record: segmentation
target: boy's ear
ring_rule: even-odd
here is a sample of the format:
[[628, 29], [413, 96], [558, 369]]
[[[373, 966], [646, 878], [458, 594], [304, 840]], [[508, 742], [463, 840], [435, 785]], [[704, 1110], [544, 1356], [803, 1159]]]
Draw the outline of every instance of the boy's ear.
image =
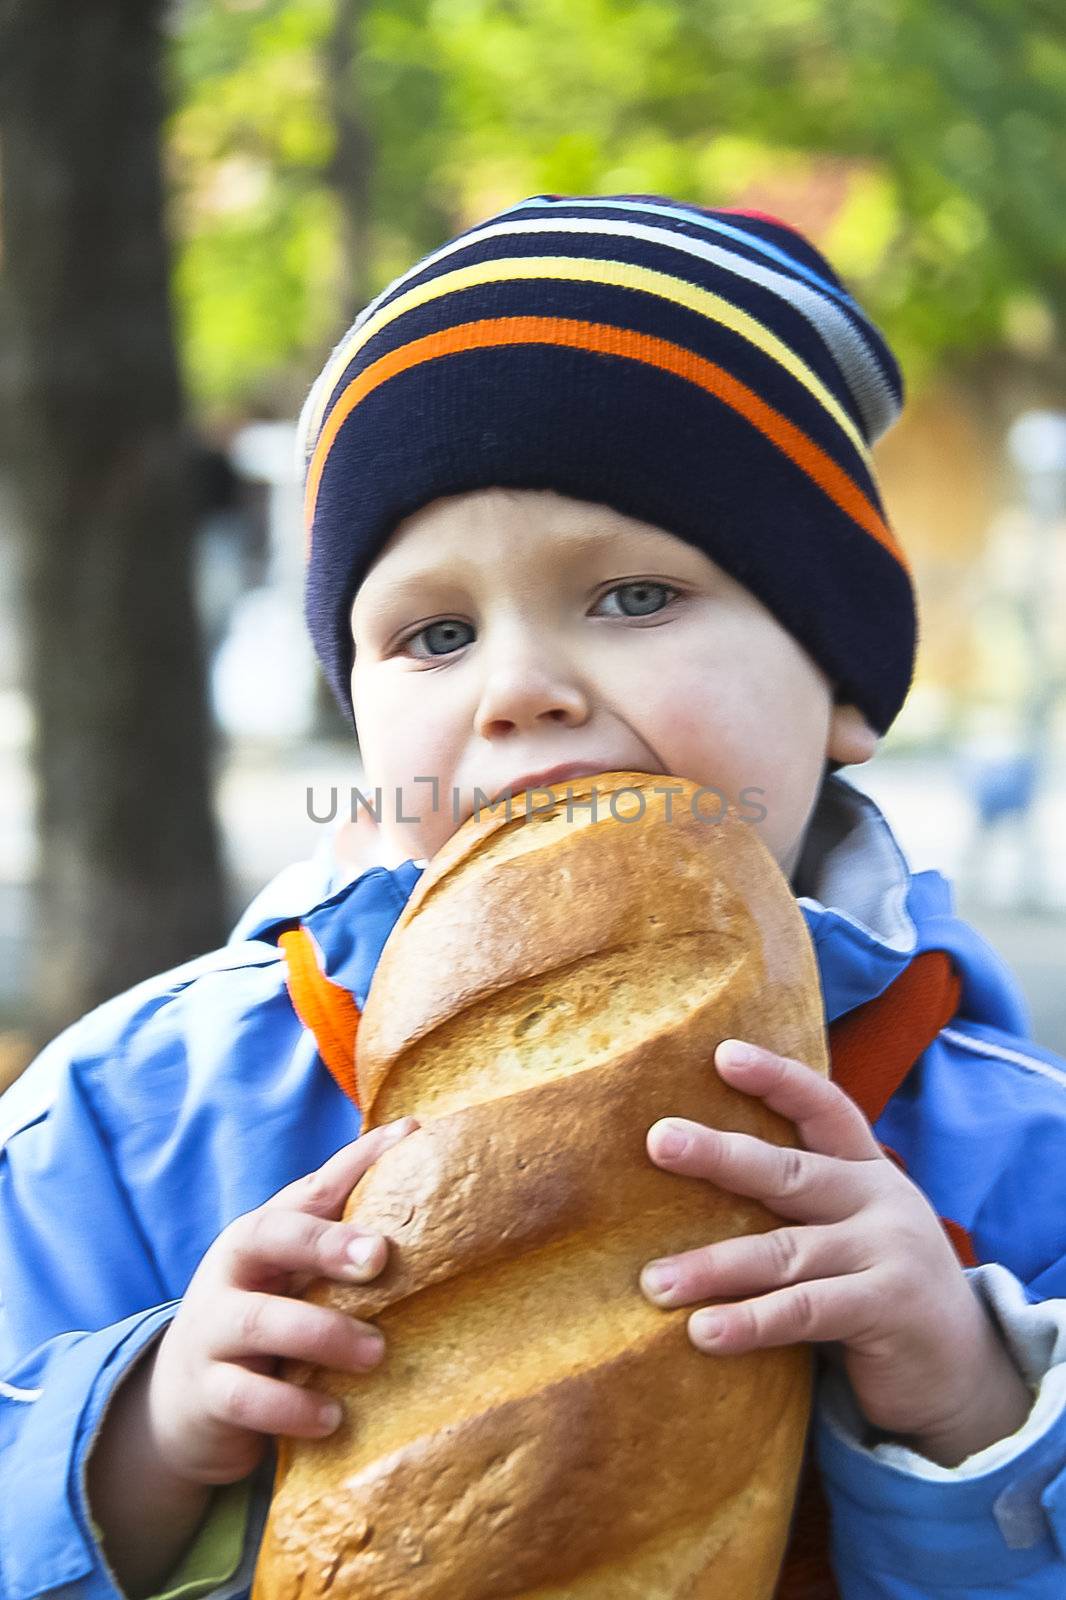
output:
[[880, 737], [871, 727], [862, 713], [856, 706], [848, 703], [834, 703], [827, 738], [826, 754], [832, 770], [844, 765], [861, 764], [870, 760], [878, 748]]

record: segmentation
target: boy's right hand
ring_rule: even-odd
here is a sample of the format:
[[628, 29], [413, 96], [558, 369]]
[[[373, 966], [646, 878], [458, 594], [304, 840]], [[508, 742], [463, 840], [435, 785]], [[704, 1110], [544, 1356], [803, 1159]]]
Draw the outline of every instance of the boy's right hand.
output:
[[[289, 1184], [262, 1205], [230, 1222], [206, 1252], [170, 1325], [157, 1346], [147, 1392], [148, 1421], [157, 1451], [177, 1477], [209, 1485], [229, 1484], [247, 1476], [262, 1458], [270, 1435], [325, 1437], [339, 1424], [340, 1412], [324, 1420], [322, 1406], [337, 1407], [326, 1396], [271, 1377], [280, 1358], [293, 1358], [340, 1371], [369, 1371], [383, 1356], [384, 1342], [378, 1330], [339, 1311], [292, 1298], [317, 1277], [365, 1283], [380, 1274], [387, 1258], [387, 1240], [338, 1220], [356, 1183], [382, 1153], [420, 1125], [411, 1116], [367, 1133], [338, 1151], [317, 1170]], [[347, 1258], [348, 1245], [359, 1240], [365, 1255], [359, 1264]]]

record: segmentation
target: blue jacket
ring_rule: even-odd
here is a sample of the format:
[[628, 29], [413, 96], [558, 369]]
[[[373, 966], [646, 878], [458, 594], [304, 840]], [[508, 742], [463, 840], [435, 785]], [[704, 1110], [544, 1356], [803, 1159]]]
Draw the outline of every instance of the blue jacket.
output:
[[[425, 863], [373, 869], [338, 887], [322, 850], [315, 861], [286, 871], [254, 901], [225, 947], [135, 987], [87, 1015], [52, 1042], [0, 1099], [0, 1594], [3, 1600], [113, 1600], [121, 1596], [90, 1521], [84, 1469], [110, 1395], [135, 1358], [164, 1330], [206, 1249], [225, 1226], [359, 1135], [359, 1114], [325, 1068], [289, 1003], [276, 935], [284, 921], [303, 915], [321, 950], [326, 971], [363, 1005], [380, 949]], [[1061, 1600], [1066, 1594], [1066, 1074], [1064, 1062], [1032, 1042], [1024, 1001], [1007, 969], [985, 941], [953, 914], [951, 887], [936, 871], [912, 874], [875, 802], [837, 776], [826, 781], [794, 886], [816, 947], [828, 1022], [881, 992], [923, 948], [949, 949], [964, 977], [960, 1014], [931, 1045], [875, 1125], [937, 1209], [969, 1230], [982, 1265], [969, 1274], [1038, 1398], [1022, 1430], [948, 1470], [894, 1444], [869, 1441], [843, 1376], [823, 1369], [818, 1388], [814, 1442], [834, 1517], [833, 1559], [843, 1600], [915, 1600], [1012, 1595]], [[247, 1600], [266, 1509], [273, 1451], [242, 1491], [250, 1507], [239, 1564], [229, 1578], [180, 1589], [181, 1595]]]

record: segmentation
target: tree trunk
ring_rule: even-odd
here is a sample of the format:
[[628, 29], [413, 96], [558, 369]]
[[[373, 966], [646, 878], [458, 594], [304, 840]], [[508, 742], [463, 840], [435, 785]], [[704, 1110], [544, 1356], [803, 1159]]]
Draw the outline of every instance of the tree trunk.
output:
[[161, 162], [163, 0], [0, 0], [0, 143], [5, 291], [11, 324], [8, 449], [26, 545], [28, 684], [34, 708], [40, 874], [35, 912], [33, 1004], [42, 1039], [98, 1001], [219, 942], [224, 926], [219, 851], [211, 807], [203, 661], [192, 597], [191, 560], [195, 518], [195, 446], [185, 427], [170, 308]]
[[370, 227], [372, 203], [371, 184], [375, 155], [374, 144], [363, 110], [359, 91], [358, 64], [360, 49], [359, 29], [364, 9], [364, 0], [336, 0], [332, 27], [325, 46], [324, 59], [328, 109], [336, 141], [327, 175], [339, 207], [343, 232], [344, 303], [341, 311], [346, 321], [351, 321], [370, 297]]

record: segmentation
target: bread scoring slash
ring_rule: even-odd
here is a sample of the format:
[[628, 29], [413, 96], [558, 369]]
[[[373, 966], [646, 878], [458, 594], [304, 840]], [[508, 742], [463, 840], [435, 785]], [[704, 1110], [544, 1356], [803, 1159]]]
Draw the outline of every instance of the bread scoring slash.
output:
[[722, 1082], [712, 1064], [718, 1042], [736, 1035], [829, 1072], [818, 971], [806, 925], [786, 880], [752, 824], [736, 812], [704, 814], [697, 784], [673, 776], [617, 771], [558, 784], [469, 819], [428, 863], [384, 946], [358, 1030], [357, 1083], [367, 1129], [409, 1114], [423, 1125], [377, 1160], [352, 1193], [344, 1218], [390, 1237], [390, 1264], [372, 1285], [311, 1284], [305, 1298], [378, 1323], [386, 1338], [386, 1359], [370, 1373], [346, 1374], [285, 1361], [279, 1375], [341, 1399], [346, 1421], [326, 1439], [279, 1438], [275, 1484], [252, 1594], [267, 1600], [770, 1600], [787, 1540], [810, 1412], [811, 1352], [804, 1345], [716, 1357], [696, 1350], [686, 1334], [691, 1307], [663, 1311], [645, 1300], [637, 1281], [646, 1261], [777, 1224], [760, 1203], [657, 1168], [644, 1147], [649, 1126], [671, 1114], [796, 1145], [792, 1124]]

